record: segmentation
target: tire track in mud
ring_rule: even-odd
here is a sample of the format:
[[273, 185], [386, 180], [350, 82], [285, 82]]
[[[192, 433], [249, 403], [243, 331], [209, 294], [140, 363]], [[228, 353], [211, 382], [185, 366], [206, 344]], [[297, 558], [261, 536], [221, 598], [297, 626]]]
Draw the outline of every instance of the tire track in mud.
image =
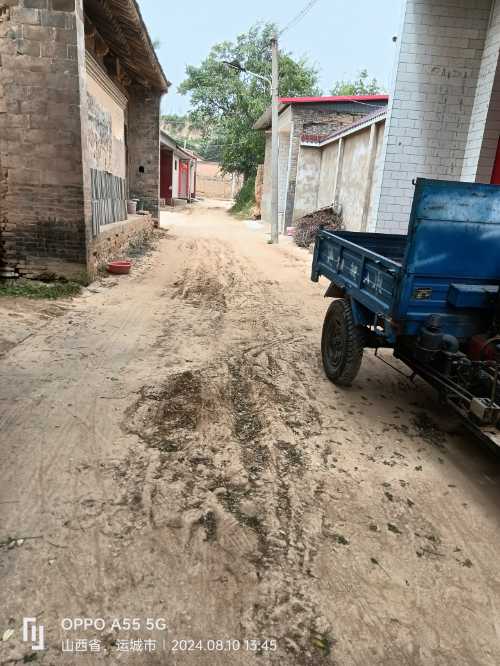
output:
[[[301, 364], [304, 354], [301, 338], [290, 337], [290, 319], [281, 324], [274, 307], [275, 295], [249, 262], [234, 263], [231, 245], [215, 241], [190, 241], [185, 250], [194, 264], [177, 278], [172, 287], [181, 332], [217, 313], [218, 338], [205, 362], [174, 371], [156, 384], [144, 387], [138, 400], [128, 408], [122, 428], [141, 439], [150, 468], [147, 477], [154, 480], [141, 491], [150, 498], [149, 520], [155, 525], [166, 525], [181, 533], [188, 562], [202, 561], [209, 578], [211, 562], [223, 558], [230, 576], [240, 581], [252, 570], [256, 584], [240, 619], [241, 637], [258, 636], [278, 639], [279, 650], [268, 663], [320, 664], [329, 651], [332, 627], [316, 612], [313, 565], [321, 533], [322, 470], [308, 453], [320, 422], [319, 412], [308, 395]], [[145, 478], [128, 481], [140, 489]], [[237, 330], [237, 340], [227, 332]], [[176, 336], [171, 327], [168, 338]]]

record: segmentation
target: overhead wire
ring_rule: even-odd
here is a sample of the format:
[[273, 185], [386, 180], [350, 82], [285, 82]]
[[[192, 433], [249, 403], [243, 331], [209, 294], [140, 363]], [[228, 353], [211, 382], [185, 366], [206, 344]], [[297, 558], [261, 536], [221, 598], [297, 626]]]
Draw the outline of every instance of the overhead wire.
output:
[[278, 35], [280, 36], [287, 31], [299, 23], [309, 12], [313, 7], [320, 0], [310, 0], [295, 17], [293, 17], [285, 27], [279, 31]]

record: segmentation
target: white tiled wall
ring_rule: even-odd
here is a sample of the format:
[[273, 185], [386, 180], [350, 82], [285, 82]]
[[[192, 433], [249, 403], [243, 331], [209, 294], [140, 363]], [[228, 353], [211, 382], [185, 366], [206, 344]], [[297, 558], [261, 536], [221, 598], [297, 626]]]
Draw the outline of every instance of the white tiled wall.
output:
[[490, 16], [491, 0], [407, 0], [405, 10], [394, 89], [384, 141], [384, 164], [379, 195], [376, 230], [381, 232], [406, 233], [413, 194], [412, 179], [418, 176], [454, 180], [459, 180], [462, 175], [470, 120], [473, 109], [478, 77]]
[[470, 181], [490, 182], [500, 131], [500, 75], [498, 69], [500, 42], [500, 4], [497, 0], [493, 5], [481, 63], [480, 71], [469, 131], [461, 180]]

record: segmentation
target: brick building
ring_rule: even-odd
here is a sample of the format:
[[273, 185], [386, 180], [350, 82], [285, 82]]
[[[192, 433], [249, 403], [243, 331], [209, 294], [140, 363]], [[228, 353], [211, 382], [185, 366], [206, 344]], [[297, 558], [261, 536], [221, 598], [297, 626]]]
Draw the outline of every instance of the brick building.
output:
[[413, 193], [412, 180], [416, 177], [424, 177], [500, 184], [500, 75], [499, 60], [500, 38], [500, 3], [493, 0], [405, 0], [404, 12], [392, 94], [384, 141], [383, 171], [377, 199], [377, 211], [370, 229], [382, 232], [406, 233]]
[[[131, 237], [152, 225], [152, 217], [158, 215], [159, 193], [159, 120], [160, 100], [169, 85], [159, 64], [135, 0], [0, 0], [0, 274], [36, 276], [45, 273], [84, 278], [95, 274], [97, 266], [110, 255], [123, 249]], [[127, 200], [132, 197], [139, 199], [139, 206], [151, 214], [144, 216], [127, 217]]]
[[[279, 199], [278, 210], [281, 230], [291, 225], [294, 218], [295, 191], [297, 178], [297, 169], [301, 138], [302, 134], [315, 135], [327, 135], [340, 128], [351, 124], [362, 115], [366, 114], [378, 107], [385, 107], [388, 102], [388, 95], [367, 96], [318, 97], [304, 98], [281, 98], [279, 109]], [[271, 215], [271, 112], [269, 108], [255, 124], [253, 128], [266, 131], [266, 145], [264, 169], [262, 201], [262, 218], [269, 222]]]

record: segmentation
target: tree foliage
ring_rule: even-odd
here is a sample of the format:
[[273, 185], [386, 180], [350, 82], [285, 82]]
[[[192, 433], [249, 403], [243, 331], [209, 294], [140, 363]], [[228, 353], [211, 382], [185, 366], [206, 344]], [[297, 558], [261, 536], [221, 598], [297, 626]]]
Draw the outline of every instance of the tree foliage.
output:
[[[255, 173], [257, 164], [263, 162], [265, 141], [263, 133], [252, 129], [254, 123], [270, 104], [270, 91], [267, 83], [248, 74], [239, 72], [224, 65], [222, 61], [236, 61], [247, 70], [271, 78], [271, 57], [270, 40], [275, 27], [271, 24], [256, 24], [246, 33], [239, 35], [234, 42], [227, 41], [214, 45], [205, 59], [199, 66], [187, 66], [186, 78], [179, 87], [181, 94], [191, 94], [191, 120], [200, 128], [211, 145], [220, 144], [220, 160], [222, 169], [226, 172], [239, 172], [247, 177]], [[303, 59], [293, 59], [290, 53], [281, 51], [280, 56], [280, 71], [279, 92], [281, 96], [302, 96], [319, 94], [316, 69]]]
[[335, 82], [330, 94], [336, 96], [349, 95], [373, 95], [381, 93], [382, 89], [378, 81], [374, 78], [369, 78], [367, 69], [363, 69], [359, 73], [358, 77], [353, 81], [341, 80]]

